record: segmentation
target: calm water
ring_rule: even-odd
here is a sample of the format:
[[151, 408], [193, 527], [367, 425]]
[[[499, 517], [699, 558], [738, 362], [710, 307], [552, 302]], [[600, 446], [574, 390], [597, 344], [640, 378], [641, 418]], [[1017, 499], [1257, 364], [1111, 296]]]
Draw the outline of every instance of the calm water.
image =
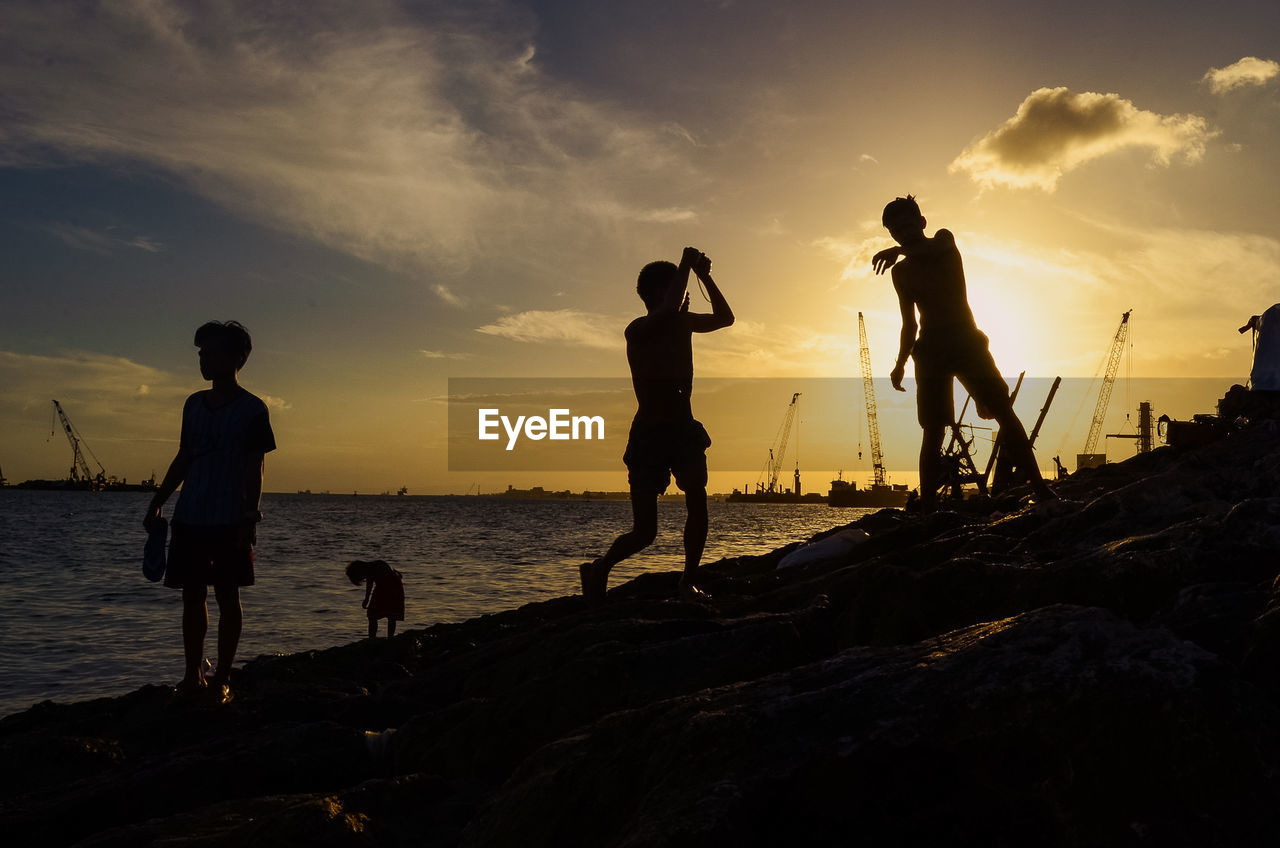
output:
[[[618, 501], [510, 501], [485, 498], [267, 495], [257, 551], [257, 585], [241, 591], [246, 623], [238, 658], [343, 645], [363, 636], [367, 625], [360, 605], [363, 590], [348, 583], [342, 569], [352, 559], [385, 559], [404, 574], [407, 599], [405, 629], [458, 621], [578, 591], [576, 564], [602, 553], [612, 539], [630, 525], [629, 504]], [[0, 716], [47, 698], [64, 701], [125, 693], [147, 683], [171, 683], [181, 676], [180, 592], [147, 582], [140, 572], [145, 535], [140, 522], [150, 494], [17, 491], [0, 489]], [[728, 504], [710, 503], [711, 530], [704, 561], [766, 551], [849, 521], [863, 512], [816, 505]], [[655, 545], [615, 568], [612, 586], [645, 570], [675, 570], [681, 566], [682, 503], [660, 503], [660, 533]], [[215, 652], [216, 611], [211, 597], [211, 629], [205, 650]]]

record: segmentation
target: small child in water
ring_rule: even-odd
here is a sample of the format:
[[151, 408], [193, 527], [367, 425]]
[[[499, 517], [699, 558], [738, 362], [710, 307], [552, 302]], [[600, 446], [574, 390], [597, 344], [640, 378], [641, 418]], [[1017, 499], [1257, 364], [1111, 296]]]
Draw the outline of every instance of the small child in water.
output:
[[361, 606], [367, 610], [369, 639], [377, 638], [378, 619], [387, 618], [387, 638], [394, 636], [397, 621], [403, 621], [405, 599], [402, 575], [382, 560], [370, 561], [352, 561], [345, 567], [346, 574], [353, 585], [366, 584], [366, 593]]

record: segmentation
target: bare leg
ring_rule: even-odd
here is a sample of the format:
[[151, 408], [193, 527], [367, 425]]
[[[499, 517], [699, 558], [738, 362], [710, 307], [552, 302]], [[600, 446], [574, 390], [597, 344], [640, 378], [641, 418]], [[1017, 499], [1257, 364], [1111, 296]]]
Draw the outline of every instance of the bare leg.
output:
[[687, 490], [685, 496], [687, 514], [683, 538], [685, 557], [684, 571], [680, 583], [680, 595], [688, 600], [710, 600], [708, 596], [694, 585], [695, 575], [703, 553], [708, 530], [708, 520], [706, 490], [700, 487]]
[[387, 637], [389, 639], [395, 635], [396, 625], [396, 620], [389, 617], [387, 628], [388, 632]]
[[942, 425], [931, 424], [923, 428], [922, 444], [919, 459], [920, 489], [920, 504], [922, 514], [930, 514], [936, 509], [936, 505], [942, 446], [946, 428]]
[[368, 620], [368, 639], [376, 639], [378, 627], [377, 620], [371, 617]]
[[633, 488], [631, 492], [631, 503], [633, 515], [633, 525], [631, 530], [615, 539], [605, 555], [591, 563], [585, 563], [580, 566], [580, 575], [584, 598], [591, 604], [603, 603], [609, 571], [617, 563], [650, 545], [656, 536], [657, 524], [657, 494], [653, 492], [638, 492]]
[[219, 609], [218, 638], [218, 659], [214, 674], [214, 683], [219, 684], [226, 684], [229, 679], [242, 630], [243, 614], [237, 586], [214, 586]]
[[201, 687], [205, 685], [201, 671], [204, 651], [204, 642], [208, 627], [207, 586], [201, 585], [187, 585], [182, 589], [183, 605], [183, 616], [182, 623], [184, 650], [185, 672], [180, 687]]

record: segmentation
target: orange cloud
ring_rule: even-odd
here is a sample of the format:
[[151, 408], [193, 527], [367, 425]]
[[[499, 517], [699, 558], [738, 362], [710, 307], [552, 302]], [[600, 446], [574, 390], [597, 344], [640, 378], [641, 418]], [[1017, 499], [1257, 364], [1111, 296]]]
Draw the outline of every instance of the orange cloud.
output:
[[1038, 188], [1052, 192], [1063, 175], [1090, 161], [1126, 148], [1148, 148], [1155, 163], [1166, 166], [1176, 154], [1191, 162], [1201, 159], [1206, 142], [1217, 134], [1200, 116], [1179, 114], [1165, 116], [1136, 108], [1133, 103], [1113, 93], [1073, 92], [1064, 87], [1037, 89], [1024, 100], [1013, 117], [966, 148], [950, 165], [950, 172], [967, 172], [972, 180], [986, 187]]
[[558, 343], [604, 349], [618, 349], [622, 344], [622, 331], [626, 320], [612, 319], [606, 316], [569, 309], [559, 310], [532, 310], [501, 317], [496, 322], [476, 328], [476, 332], [525, 343]]
[[1260, 59], [1256, 57], [1245, 57], [1225, 68], [1211, 68], [1202, 79], [1208, 83], [1213, 94], [1222, 94], [1238, 88], [1263, 85], [1280, 75], [1280, 62]]

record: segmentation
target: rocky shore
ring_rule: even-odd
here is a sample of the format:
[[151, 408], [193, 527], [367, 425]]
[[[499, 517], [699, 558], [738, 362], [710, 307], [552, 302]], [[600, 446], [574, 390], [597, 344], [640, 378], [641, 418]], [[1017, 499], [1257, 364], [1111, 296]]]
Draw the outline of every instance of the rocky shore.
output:
[[233, 679], [237, 700], [218, 708], [178, 702], [161, 686], [79, 705], [42, 704], [0, 722], [2, 813], [8, 844], [119, 846], [681, 846], [760, 845], [1207, 846], [1274, 845], [1280, 837], [1280, 435], [1280, 429], [1265, 422], [1190, 451], [1164, 449], [1073, 476], [1057, 486], [1068, 503], [1020, 507], [1015, 491], [993, 511], [945, 511], [923, 518], [888, 509], [856, 522], [870, 536], [831, 559], [778, 569], [793, 545], [764, 556], [724, 560], [705, 567], [713, 608], [673, 602], [676, 572], [649, 574], [613, 589], [600, 609], [572, 596], [382, 641], [250, 662]]

